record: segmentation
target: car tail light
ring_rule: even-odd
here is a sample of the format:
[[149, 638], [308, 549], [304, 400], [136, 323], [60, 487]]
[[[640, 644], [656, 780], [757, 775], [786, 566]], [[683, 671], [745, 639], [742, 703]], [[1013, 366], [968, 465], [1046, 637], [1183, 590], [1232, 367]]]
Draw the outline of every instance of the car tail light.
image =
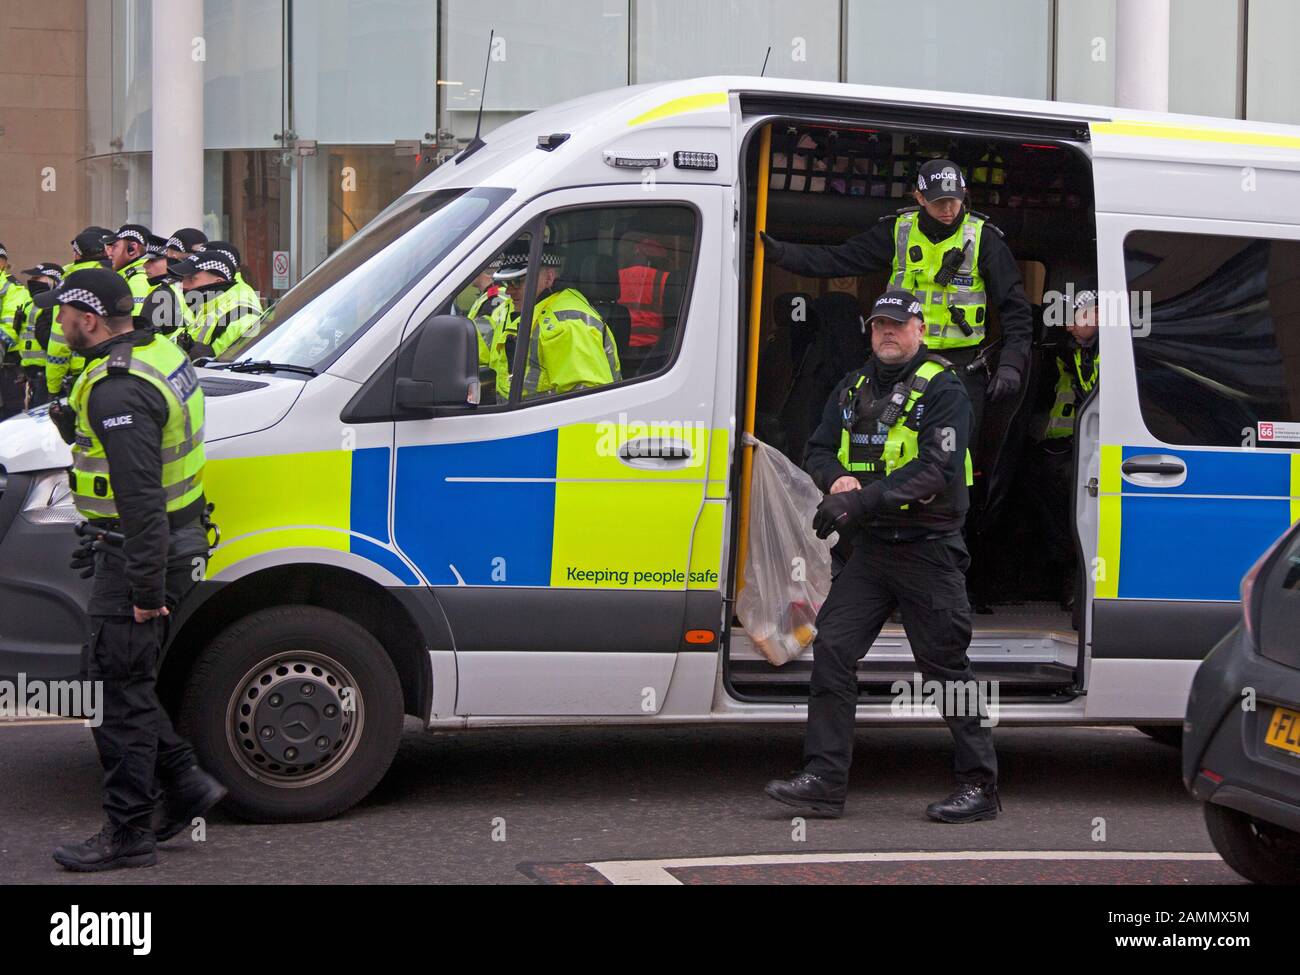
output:
[[1285, 532], [1258, 559], [1242, 579], [1240, 587], [1242, 607], [1243, 625], [1247, 635], [1253, 645], [1258, 647], [1258, 629], [1257, 622], [1259, 614], [1255, 599], [1256, 585], [1263, 570], [1282, 543], [1290, 537], [1291, 532]]

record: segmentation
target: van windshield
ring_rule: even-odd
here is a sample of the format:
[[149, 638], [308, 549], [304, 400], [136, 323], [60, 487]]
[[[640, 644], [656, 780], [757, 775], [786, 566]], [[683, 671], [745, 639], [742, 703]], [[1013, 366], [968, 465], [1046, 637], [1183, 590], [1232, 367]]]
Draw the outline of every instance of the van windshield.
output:
[[360, 333], [503, 202], [513, 191], [497, 188], [461, 188], [408, 194], [399, 198], [266, 311], [258, 323], [216, 358], [223, 363], [248, 358], [323, 369]]

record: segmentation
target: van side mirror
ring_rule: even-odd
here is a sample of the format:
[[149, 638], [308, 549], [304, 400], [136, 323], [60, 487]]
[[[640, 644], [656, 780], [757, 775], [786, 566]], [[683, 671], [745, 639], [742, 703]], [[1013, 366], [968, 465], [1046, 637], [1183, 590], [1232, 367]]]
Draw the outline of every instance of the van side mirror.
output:
[[429, 414], [441, 407], [478, 406], [480, 399], [480, 387], [476, 328], [470, 319], [455, 315], [439, 315], [426, 320], [421, 326], [408, 375], [397, 377], [395, 392], [397, 406], [402, 410]]

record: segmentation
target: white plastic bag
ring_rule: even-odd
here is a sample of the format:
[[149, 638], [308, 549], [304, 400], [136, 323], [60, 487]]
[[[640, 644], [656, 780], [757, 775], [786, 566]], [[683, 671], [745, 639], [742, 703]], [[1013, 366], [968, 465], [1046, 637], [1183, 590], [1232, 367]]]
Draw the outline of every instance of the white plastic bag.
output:
[[772, 664], [779, 666], [800, 655], [811, 644], [816, 632], [814, 621], [831, 585], [831, 557], [828, 543], [817, 538], [812, 527], [812, 518], [823, 496], [810, 477], [777, 450], [747, 435], [744, 442], [754, 447], [749, 512], [747, 555], [744, 570], [745, 585], [737, 600], [736, 613], [751, 640]]

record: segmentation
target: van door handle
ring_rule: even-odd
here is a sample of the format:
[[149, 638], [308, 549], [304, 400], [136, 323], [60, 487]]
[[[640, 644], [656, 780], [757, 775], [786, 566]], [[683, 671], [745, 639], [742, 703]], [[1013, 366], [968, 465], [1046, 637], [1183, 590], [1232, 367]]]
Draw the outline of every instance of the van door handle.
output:
[[1122, 472], [1126, 474], [1134, 474], [1143, 473], [1172, 476], [1185, 472], [1185, 465], [1180, 462], [1157, 461], [1159, 462], [1127, 461], [1122, 464]]
[[1123, 479], [1136, 486], [1168, 488], [1180, 486], [1186, 481], [1187, 474], [1185, 461], [1176, 455], [1164, 454], [1152, 454], [1132, 457], [1121, 463], [1121, 472]]
[[628, 441], [619, 448], [618, 455], [623, 461], [633, 461], [650, 458], [667, 461], [689, 461], [692, 456], [691, 446], [686, 442], [670, 438], [648, 437]]

